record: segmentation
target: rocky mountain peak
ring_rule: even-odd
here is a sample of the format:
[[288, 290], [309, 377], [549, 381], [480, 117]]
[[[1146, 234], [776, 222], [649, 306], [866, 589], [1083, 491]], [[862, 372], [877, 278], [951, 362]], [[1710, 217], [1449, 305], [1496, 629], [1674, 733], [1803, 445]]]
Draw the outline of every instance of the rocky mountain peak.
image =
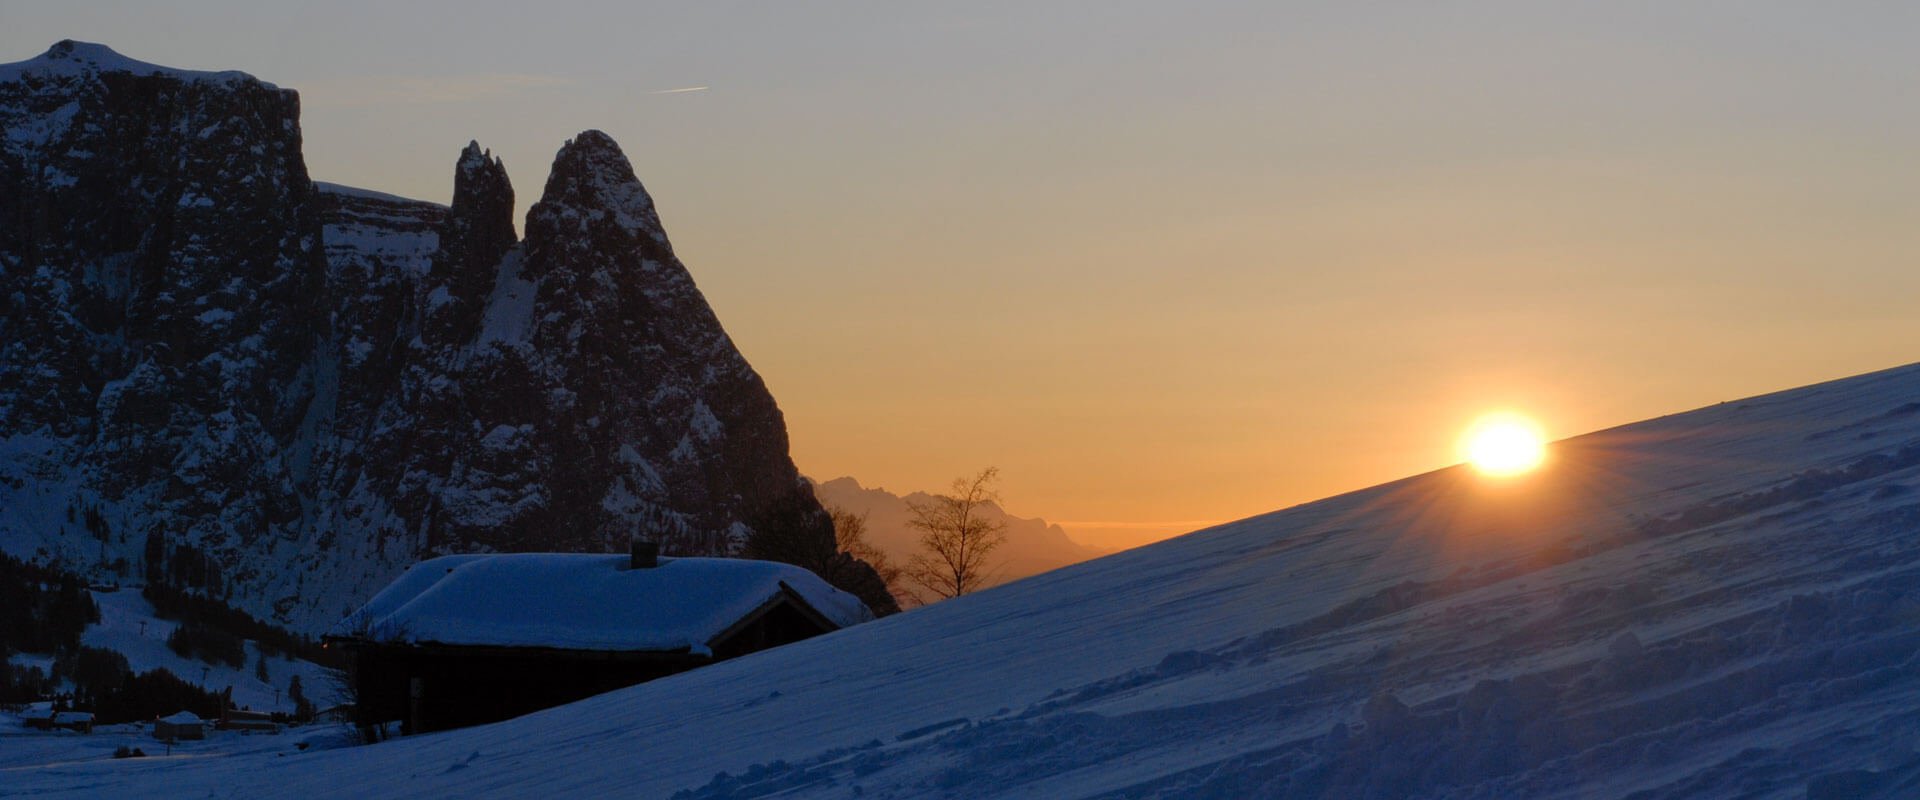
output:
[[505, 254], [519, 242], [513, 225], [514, 193], [503, 162], [472, 140], [456, 159], [453, 202], [439, 233], [440, 251], [435, 254], [423, 333], [428, 340], [442, 344], [469, 341], [474, 334], [496, 281], [497, 268]]
[[530, 243], [537, 238], [546, 240], [593, 239], [608, 245], [636, 248], [649, 259], [667, 260], [674, 257], [652, 199], [635, 174], [632, 166], [613, 138], [598, 130], [587, 130], [567, 142], [557, 154], [540, 202], [528, 212], [527, 233]]
[[482, 187], [490, 186], [494, 183], [506, 183], [506, 176], [503, 162], [499, 158], [492, 155], [490, 149], [482, 148], [476, 140], [470, 140], [469, 144], [463, 149], [456, 163], [456, 204], [458, 203], [463, 184], [476, 184]]
[[96, 67], [103, 62], [111, 64], [130, 60], [108, 46], [101, 44], [64, 39], [55, 43], [42, 55], [40, 60], [52, 62], [57, 61], [72, 61]]
[[[0, 216], [0, 273], [10, 261], [33, 269], [0, 277], [0, 312], [13, 347], [0, 369], [0, 406], [23, 424], [37, 419], [64, 433], [76, 433], [130, 411], [185, 427], [195, 416], [222, 410], [282, 431], [293, 419], [292, 409], [266, 396], [234, 388], [257, 375], [287, 378], [295, 366], [278, 357], [310, 349], [312, 315], [290, 298], [317, 290], [324, 267], [317, 210], [301, 153], [297, 97], [237, 73], [196, 73], [137, 62], [100, 45], [67, 40], [34, 59], [0, 67]], [[135, 374], [168, 374], [196, 387], [163, 401], [111, 402], [87, 395], [107, 383]], [[130, 459], [154, 468], [157, 450]], [[41, 358], [62, 362], [59, 370], [36, 370]], [[39, 347], [47, 349], [20, 362], [10, 355]]]
[[488, 150], [482, 150], [476, 142], [470, 142], [456, 163], [453, 201], [450, 208], [450, 221], [463, 225], [462, 233], [472, 248], [469, 256], [490, 269], [507, 249], [518, 243], [513, 224], [514, 192], [504, 164]]

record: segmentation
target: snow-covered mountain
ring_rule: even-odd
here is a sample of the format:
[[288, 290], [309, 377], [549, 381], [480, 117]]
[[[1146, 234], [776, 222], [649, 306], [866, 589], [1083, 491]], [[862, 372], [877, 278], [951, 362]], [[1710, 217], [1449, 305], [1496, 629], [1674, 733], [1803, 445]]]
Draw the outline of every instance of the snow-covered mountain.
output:
[[[1059, 526], [1040, 518], [1025, 518], [1011, 515], [994, 502], [983, 510], [987, 518], [1002, 523], [1005, 542], [993, 553], [996, 572], [991, 584], [1002, 583], [1097, 557], [1108, 552], [1076, 542]], [[851, 476], [811, 484], [815, 495], [826, 506], [836, 506], [866, 517], [868, 542], [897, 563], [903, 563], [920, 549], [920, 532], [907, 526], [912, 516], [909, 503], [930, 501], [932, 496], [924, 492], [913, 492], [905, 496], [897, 495], [880, 487], [864, 487]]]
[[39, 797], [125, 791], [177, 797], [285, 792], [363, 797], [614, 795], [642, 797], [1455, 798], [1911, 798], [1920, 778], [1920, 364], [1669, 416], [1556, 443], [1547, 468], [1520, 480], [1488, 481], [1463, 468], [1447, 469], [1171, 539], [795, 644], [486, 727], [310, 755], [178, 762], [60, 764], [8, 776]]
[[[791, 464], [783, 419], [765, 385], [732, 344], [669, 243], [650, 198], [614, 141], [591, 130], [564, 145], [519, 240], [512, 225], [513, 192], [502, 163], [471, 144], [456, 159], [450, 207], [311, 182], [301, 154], [298, 95], [238, 72], [188, 72], [132, 61], [100, 45], [64, 41], [33, 60], [0, 66], [0, 416], [0, 549], [83, 572], [160, 576], [180, 556], [219, 566], [206, 589], [258, 614], [311, 631], [334, 621], [423, 555], [490, 550], [609, 551], [642, 534], [685, 556], [737, 554], [768, 532], [831, 546], [831, 525]], [[107, 532], [85, 531], [76, 509], [98, 512]]]

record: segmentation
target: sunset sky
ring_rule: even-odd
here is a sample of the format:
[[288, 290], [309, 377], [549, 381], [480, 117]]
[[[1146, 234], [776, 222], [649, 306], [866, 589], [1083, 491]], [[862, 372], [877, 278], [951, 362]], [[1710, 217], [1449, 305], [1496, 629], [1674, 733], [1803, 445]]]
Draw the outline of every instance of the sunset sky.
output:
[[1058, 521], [1092, 544], [1127, 545], [1456, 463], [1456, 437], [1484, 411], [1522, 410], [1556, 438], [1748, 395], [1920, 360], [1920, 47], [1920, 5], [1909, 3], [962, 3], [942, 4], [328, 3], [297, 9], [254, 3], [0, 3], [0, 62], [32, 58], [63, 37], [102, 42], [133, 58], [192, 69], [240, 69], [302, 93], [308, 167], [315, 178], [445, 203], [458, 150], [472, 138], [504, 157], [523, 209], [537, 198], [555, 149], [579, 130], [599, 127], [620, 142], [653, 195], [678, 252], [785, 412], [800, 470], [821, 480], [846, 474], [905, 494], [996, 464], [1011, 512]]

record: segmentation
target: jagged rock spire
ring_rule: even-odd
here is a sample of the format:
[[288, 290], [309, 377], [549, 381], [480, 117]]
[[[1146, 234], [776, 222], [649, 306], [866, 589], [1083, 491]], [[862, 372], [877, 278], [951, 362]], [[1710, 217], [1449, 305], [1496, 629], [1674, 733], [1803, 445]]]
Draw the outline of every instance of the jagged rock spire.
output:
[[485, 260], [488, 267], [497, 263], [498, 257], [517, 242], [512, 220], [514, 193], [503, 162], [473, 140], [463, 150], [456, 164], [455, 186], [450, 221], [463, 225], [470, 257]]
[[439, 234], [441, 247], [434, 260], [424, 315], [424, 338], [435, 343], [456, 343], [470, 340], [478, 326], [495, 281], [501, 258], [519, 242], [513, 228], [514, 193], [503, 162], [471, 140], [456, 160], [454, 199]]

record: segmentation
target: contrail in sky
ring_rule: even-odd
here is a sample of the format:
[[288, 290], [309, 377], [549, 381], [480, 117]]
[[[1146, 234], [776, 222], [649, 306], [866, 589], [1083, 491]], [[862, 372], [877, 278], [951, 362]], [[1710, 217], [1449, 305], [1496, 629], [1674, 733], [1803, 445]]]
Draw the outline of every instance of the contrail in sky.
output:
[[656, 95], [686, 93], [706, 91], [711, 87], [707, 86], [694, 86], [690, 87], [677, 88], [649, 91], [645, 94]]

